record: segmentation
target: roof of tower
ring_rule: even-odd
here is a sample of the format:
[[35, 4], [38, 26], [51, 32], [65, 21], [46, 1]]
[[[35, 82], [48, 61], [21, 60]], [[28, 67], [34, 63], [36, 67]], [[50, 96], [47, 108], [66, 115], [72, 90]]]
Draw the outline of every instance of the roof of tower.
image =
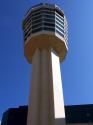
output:
[[40, 3], [40, 4], [35, 5], [31, 7], [30, 8], [25, 15], [24, 18], [25, 19], [29, 14], [30, 13], [33, 11], [42, 7], [45, 7], [53, 9], [62, 15], [64, 15], [64, 13], [62, 9], [58, 6], [55, 4], [44, 3]]

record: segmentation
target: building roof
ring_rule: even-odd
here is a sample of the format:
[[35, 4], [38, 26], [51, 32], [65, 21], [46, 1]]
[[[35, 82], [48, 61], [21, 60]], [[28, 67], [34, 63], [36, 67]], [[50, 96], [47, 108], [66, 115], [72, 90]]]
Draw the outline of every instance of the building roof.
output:
[[79, 105], [65, 106], [66, 121], [66, 123], [93, 123], [93, 104], [88, 104], [86, 105]]
[[[93, 123], [93, 104], [89, 104], [85, 105], [77, 105], [65, 106], [66, 122], [67, 124], [76, 123]], [[26, 125], [27, 115], [28, 106], [21, 106], [18, 108], [11, 108], [9, 109], [5, 112], [4, 112], [1, 125], [18, 125], [23, 124], [21, 125]]]

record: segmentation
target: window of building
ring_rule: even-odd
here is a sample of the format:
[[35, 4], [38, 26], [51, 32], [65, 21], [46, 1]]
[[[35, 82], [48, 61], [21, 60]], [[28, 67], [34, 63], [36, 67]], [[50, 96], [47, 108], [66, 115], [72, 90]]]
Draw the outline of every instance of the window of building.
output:
[[37, 20], [42, 18], [42, 15], [38, 15], [36, 16], [31, 18], [32, 21]]
[[42, 30], [42, 27], [40, 27], [31, 31], [33, 32], [31, 33], [35, 33], [38, 32]]
[[55, 13], [52, 11], [50, 11], [46, 10], [48, 11], [44, 10], [42, 12], [46, 14], [50, 14], [50, 15]]
[[64, 37], [63, 33], [62, 33], [58, 30], [56, 28], [56, 34], [57, 32], [60, 36]]
[[56, 28], [62, 32], [64, 35], [64, 30], [58, 26], [56, 24]]
[[34, 25], [39, 22], [42, 22], [42, 19], [39, 19], [35, 21], [32, 21], [32, 25]]
[[32, 15], [40, 12], [44, 9], [41, 7], [41, 8], [34, 10], [30, 13], [32, 13]]
[[51, 27], [55, 27], [55, 23], [51, 23], [43, 22], [43, 25]]
[[42, 26], [42, 23], [38, 23], [34, 25], [32, 25], [32, 29], [37, 28]]
[[57, 13], [55, 13], [57, 17], [64, 21], [64, 17], [63, 17]]
[[63, 28], [64, 30], [64, 25], [60, 23], [57, 21], [56, 20], [56, 24]]
[[64, 24], [64, 22], [57, 17], [56, 16], [56, 21], [61, 22], [59, 23]]
[[55, 33], [55, 28], [51, 27], [43, 27], [43, 30], [50, 31], [54, 31]]
[[55, 19], [55, 15], [47, 14], [43, 14], [43, 17], [48, 18], [50, 18]]
[[43, 21], [47, 22], [51, 22], [55, 23], [55, 21], [56, 20], [52, 19], [43, 18]]

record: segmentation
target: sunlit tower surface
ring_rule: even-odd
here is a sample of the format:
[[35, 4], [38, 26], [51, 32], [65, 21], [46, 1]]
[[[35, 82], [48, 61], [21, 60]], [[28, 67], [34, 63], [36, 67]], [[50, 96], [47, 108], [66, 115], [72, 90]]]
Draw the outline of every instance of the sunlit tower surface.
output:
[[23, 21], [24, 41], [24, 52], [26, 59], [27, 57], [28, 62], [32, 64], [32, 77], [30, 89], [29, 103], [27, 121], [27, 125], [61, 125], [65, 124], [65, 118], [64, 103], [62, 85], [60, 69], [60, 63], [63, 61], [66, 56], [68, 50], [67, 35], [67, 23], [66, 18], [63, 11], [56, 5], [52, 4], [42, 3], [35, 6], [31, 7], [25, 16]]

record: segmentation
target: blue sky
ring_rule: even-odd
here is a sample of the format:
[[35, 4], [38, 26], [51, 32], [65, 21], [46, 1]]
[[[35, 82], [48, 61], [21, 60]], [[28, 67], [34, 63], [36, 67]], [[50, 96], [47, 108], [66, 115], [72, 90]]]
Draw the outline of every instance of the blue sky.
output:
[[[66, 59], [61, 66], [63, 85], [63, 86], [65, 105], [86, 104], [92, 104], [93, 102], [93, 0], [47, 0], [47, 2], [54, 3], [58, 4], [64, 11], [68, 21], [69, 29], [69, 50]], [[29, 88], [31, 77], [31, 66], [27, 61], [24, 56], [24, 44], [23, 39], [22, 24], [22, 20], [26, 12], [31, 6], [40, 2], [45, 2], [45, 0], [13, 0], [15, 1], [11, 0], [5, 1], [7, 0], [1, 0], [0, 3], [0, 120], [2, 116], [2, 113], [11, 107], [17, 107], [20, 105], [26, 105], [28, 102]]]

